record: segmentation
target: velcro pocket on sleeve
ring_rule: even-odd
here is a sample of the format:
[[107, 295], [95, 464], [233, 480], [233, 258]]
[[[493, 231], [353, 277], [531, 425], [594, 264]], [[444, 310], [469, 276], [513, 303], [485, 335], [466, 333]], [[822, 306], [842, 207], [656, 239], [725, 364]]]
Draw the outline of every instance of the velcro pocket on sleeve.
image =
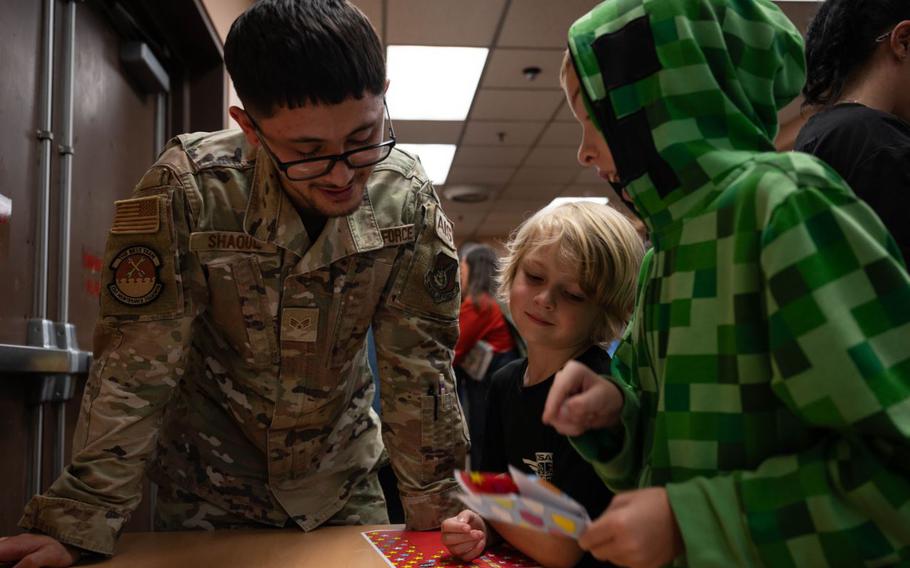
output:
[[443, 215], [434, 202], [423, 205], [422, 228], [409, 258], [405, 258], [406, 268], [400, 271], [396, 280], [390, 300], [392, 304], [406, 311], [418, 314], [446, 320], [457, 320], [460, 303], [459, 262], [456, 253], [436, 230], [437, 215]]

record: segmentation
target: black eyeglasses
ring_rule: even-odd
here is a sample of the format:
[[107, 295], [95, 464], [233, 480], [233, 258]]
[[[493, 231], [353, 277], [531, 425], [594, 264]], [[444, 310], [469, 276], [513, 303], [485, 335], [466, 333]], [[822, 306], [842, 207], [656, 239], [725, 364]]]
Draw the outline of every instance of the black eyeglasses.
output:
[[388, 157], [396, 143], [396, 138], [386, 102], [383, 100], [384, 112], [384, 117], [388, 122], [389, 138], [379, 143], [353, 149], [340, 154], [282, 162], [269, 147], [260, 128], [250, 114], [246, 113], [256, 132], [258, 138], [278, 169], [282, 171], [287, 178], [294, 181], [303, 181], [317, 178], [327, 174], [333, 169], [337, 162], [342, 161], [349, 167], [353, 169], [368, 167], [376, 164]]

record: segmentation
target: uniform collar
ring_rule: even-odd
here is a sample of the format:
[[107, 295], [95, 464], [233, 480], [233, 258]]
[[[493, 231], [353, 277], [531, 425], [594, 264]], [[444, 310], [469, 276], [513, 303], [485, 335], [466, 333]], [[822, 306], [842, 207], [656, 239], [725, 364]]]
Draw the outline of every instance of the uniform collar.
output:
[[308, 272], [328, 265], [344, 257], [383, 247], [383, 242], [370, 197], [369, 191], [365, 190], [362, 205], [348, 216], [330, 218], [317, 239], [312, 245], [299, 214], [279, 182], [280, 173], [264, 151], [260, 148], [257, 153], [252, 186], [243, 224], [244, 231], [256, 238], [274, 244], [295, 254], [301, 258], [298, 271]]

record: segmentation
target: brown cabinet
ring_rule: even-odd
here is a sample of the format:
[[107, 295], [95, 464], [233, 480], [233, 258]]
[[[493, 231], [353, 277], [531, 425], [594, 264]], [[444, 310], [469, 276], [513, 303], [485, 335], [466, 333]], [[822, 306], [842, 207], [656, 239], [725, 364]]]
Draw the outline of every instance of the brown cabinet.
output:
[[[156, 112], [165, 112], [164, 136], [192, 130], [217, 130], [225, 127], [226, 82], [220, 43], [200, 3], [181, 0], [92, 0], [75, 4], [75, 56], [73, 62], [73, 142], [69, 260], [68, 322], [74, 324], [79, 347], [90, 352], [93, 329], [98, 310], [101, 260], [115, 200], [128, 197], [133, 186], [152, 162], [162, 133], [156, 137]], [[37, 131], [41, 130], [42, 88], [47, 37], [42, 32], [51, 6], [53, 13], [52, 140], [49, 199], [46, 318], [59, 322], [60, 259], [61, 119], [65, 116], [63, 90], [66, 50], [66, 14], [71, 0], [6, 0], [0, 26], [0, 130], [0, 194], [11, 200], [12, 214], [0, 223], [0, 467], [0, 536], [17, 532], [16, 523], [29, 496], [30, 461], [36, 442], [42, 447], [42, 489], [52, 482], [58, 405], [45, 406], [41, 440], [37, 440], [35, 386], [42, 376], [8, 363], [2, 345], [25, 346], [29, 319], [36, 318], [35, 296], [40, 287], [35, 268], [41, 257], [36, 241], [42, 168]], [[144, 41], [168, 74], [170, 91], [165, 97], [145, 91], [120, 58], [123, 44]], [[66, 404], [64, 445], [66, 463], [85, 376], [78, 377], [75, 397]], [[149, 530], [147, 501], [134, 517], [129, 529]]]

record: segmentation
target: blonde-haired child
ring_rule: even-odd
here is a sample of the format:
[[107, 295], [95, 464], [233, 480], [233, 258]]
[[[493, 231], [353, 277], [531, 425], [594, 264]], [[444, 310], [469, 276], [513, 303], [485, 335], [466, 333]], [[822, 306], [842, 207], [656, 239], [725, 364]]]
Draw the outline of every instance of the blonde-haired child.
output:
[[[566, 438], [540, 421], [554, 374], [573, 359], [599, 373], [609, 373], [610, 359], [603, 346], [620, 335], [632, 310], [640, 262], [644, 253], [642, 241], [627, 218], [609, 206], [590, 203], [572, 203], [537, 212], [512, 234], [500, 271], [502, 299], [507, 302], [516, 326], [527, 343], [528, 356], [505, 366], [493, 376], [488, 408], [486, 436], [481, 463], [472, 465], [474, 470], [500, 472], [511, 466], [540, 475], [586, 506], [593, 518], [608, 505], [611, 496], [592, 468], [573, 449]], [[542, 565], [560, 566], [595, 565], [572, 540], [482, 519], [474, 511], [466, 510], [442, 523], [442, 540], [452, 554], [467, 561], [480, 555], [496, 533]]]

